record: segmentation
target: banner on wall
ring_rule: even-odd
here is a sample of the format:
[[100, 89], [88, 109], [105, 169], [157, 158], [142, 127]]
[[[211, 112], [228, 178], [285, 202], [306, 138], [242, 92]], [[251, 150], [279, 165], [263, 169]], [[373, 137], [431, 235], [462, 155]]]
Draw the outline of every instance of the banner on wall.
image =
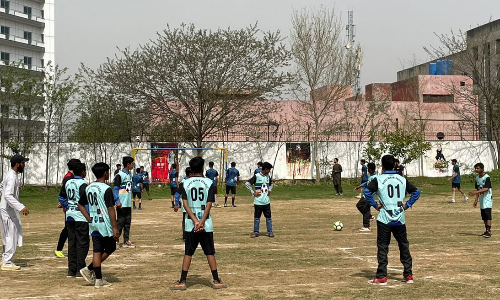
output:
[[294, 179], [310, 179], [311, 165], [311, 158], [310, 143], [286, 143], [286, 152], [287, 174], [288, 177]]
[[[176, 162], [176, 157], [175, 150], [167, 150], [151, 150], [151, 174], [153, 183], [169, 183], [169, 172], [172, 164]], [[178, 148], [178, 143], [152, 143], [150, 148]]]

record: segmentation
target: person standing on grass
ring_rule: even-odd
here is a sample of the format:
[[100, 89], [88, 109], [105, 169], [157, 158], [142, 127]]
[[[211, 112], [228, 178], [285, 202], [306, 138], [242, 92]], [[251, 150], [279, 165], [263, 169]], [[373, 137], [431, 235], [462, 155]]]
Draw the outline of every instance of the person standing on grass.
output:
[[214, 198], [215, 196], [215, 201], [213, 205], [215, 207], [219, 207], [217, 200], [218, 191], [217, 188], [218, 178], [219, 174], [218, 173], [213, 167], [214, 167], [214, 163], [213, 162], [209, 162], [209, 169], [206, 171], [205, 176], [213, 181], [212, 185], [215, 189], [215, 193]]
[[169, 173], [169, 177], [170, 183], [172, 208], [174, 208], [175, 204], [174, 206], [175, 195], [177, 191], [178, 187], [178, 179], [177, 164], [174, 163], [173, 162], [171, 171]]
[[85, 261], [89, 248], [89, 227], [87, 219], [80, 211], [78, 205], [80, 198], [85, 197], [85, 190], [88, 184], [85, 182], [86, 172], [86, 166], [82, 163], [77, 163], [73, 168], [74, 178], [67, 181], [62, 187], [59, 196], [59, 201], [66, 211], [66, 226], [68, 230], [68, 270], [67, 277], [81, 277], [79, 270], [85, 267]]
[[476, 163], [474, 167], [476, 173], [477, 173], [475, 186], [476, 190], [469, 193], [470, 196], [475, 196], [475, 200], [472, 207], [476, 208], [479, 200], [481, 216], [485, 226], [485, 232], [481, 235], [485, 238], [491, 238], [492, 203], [492, 188], [490, 176], [484, 172], [484, 164], [480, 163]]
[[116, 164], [116, 170], [114, 172], [114, 176], [116, 176], [121, 170], [122, 165], [120, 164]]
[[394, 169], [398, 174], [399, 175], [404, 177], [405, 175], [404, 167], [397, 158], [395, 161], [396, 161]]
[[[116, 220], [115, 203], [115, 198], [111, 189], [105, 182], [109, 179], [109, 173], [110, 167], [106, 164], [102, 162], [95, 164], [91, 169], [97, 180], [87, 187], [84, 195], [80, 199], [78, 203], [78, 207], [80, 211], [89, 222], [89, 233], [92, 238], [93, 248], [93, 253], [92, 262], [86, 267], [80, 269], [80, 273], [86, 281], [94, 285], [95, 288], [108, 287], [112, 285], [102, 275], [101, 265], [116, 249], [116, 245], [115, 240], [119, 239], [120, 234]], [[128, 166], [125, 162], [123, 166]]]
[[453, 166], [453, 176], [450, 178], [448, 178], [448, 181], [451, 181], [452, 185], [452, 199], [448, 202], [453, 203], [455, 203], [455, 198], [457, 188], [462, 195], [464, 204], [468, 199], [464, 192], [461, 188], [461, 181], [460, 170], [456, 159], [452, 159], [451, 161]]
[[254, 175], [257, 174], [259, 174], [262, 170], [262, 163], [260, 160], [257, 164], [257, 169], [254, 170]]
[[[186, 211], [180, 200], [181, 194], [179, 193], [180, 189], [177, 189], [177, 191], [175, 195], [174, 205], [174, 212], [177, 212], [180, 206], [182, 209], [182, 218], [183, 216], [182, 223], [183, 240], [184, 242], [186, 238], [185, 225]], [[180, 182], [179, 187], [183, 184], [184, 181], [192, 175], [191, 167], [187, 167], [185, 170], [185, 178]]]
[[[272, 225], [271, 211], [270, 204], [270, 195], [273, 187], [271, 178], [269, 176], [270, 171], [274, 167], [269, 163], [265, 161], [262, 165], [262, 169], [260, 173], [256, 174], [249, 180], [245, 184], [246, 187], [254, 197], [254, 227], [253, 232], [250, 237], [255, 238], [259, 236], [260, 219], [263, 212], [266, 219], [267, 237], [274, 237]], [[255, 187], [255, 191], [253, 190], [252, 185], [256, 186]]]
[[142, 211], [142, 199], [143, 183], [142, 185], [143, 179], [142, 174], [140, 168], [136, 168], [136, 173], [132, 178], [132, 184], [133, 204], [133, 210], [137, 209], [136, 202], [136, 198], [138, 198], [139, 207], [138, 209]]
[[[358, 202], [356, 205], [357, 209], [359, 210], [363, 217], [363, 227], [358, 230], [361, 232], [369, 232], [371, 231], [370, 222], [373, 217], [372, 217], [370, 209], [370, 205], [366, 200], [366, 199], [363, 195], [362, 197]], [[369, 163], [368, 162], [367, 167], [369, 174], [368, 181], [362, 184], [355, 188], [355, 190], [358, 190], [364, 187], [376, 177], [376, 165], [373, 163]]]
[[140, 173], [141, 171], [143, 189], [144, 191], [145, 189], [148, 195], [148, 200], [152, 200], [150, 193], [149, 183], [150, 181], [149, 174], [146, 170], [145, 172], [144, 166], [140, 166]]
[[13, 260], [18, 245], [20, 248], [23, 244], [22, 227], [20, 213], [26, 216], [29, 214], [29, 210], [21, 203], [19, 201], [19, 181], [17, 175], [24, 172], [25, 164], [29, 159], [17, 154], [10, 158], [11, 168], [6, 174], [2, 183], [3, 189], [1, 195], [0, 210], [1, 237], [3, 246], [2, 257], [2, 261], [1, 270], [7, 271], [20, 270], [20, 266], [14, 264]]
[[[361, 167], [362, 165], [361, 174], [361, 184], [362, 184], [368, 181], [368, 171], [366, 166], [366, 162], [365, 159], [361, 159], [360, 162]], [[360, 195], [354, 196], [357, 198], [361, 198], [362, 197], [362, 193], [358, 194]], [[393, 167], [389, 170], [393, 170], [394, 166]]]
[[213, 235], [213, 225], [210, 213], [214, 199], [214, 189], [212, 185], [212, 180], [203, 177], [204, 159], [200, 157], [196, 157], [190, 160], [189, 164], [192, 171], [192, 176], [184, 181], [179, 190], [183, 200], [183, 206], [186, 210], [185, 229], [186, 234], [185, 247], [185, 254], [182, 265], [181, 277], [169, 288], [173, 290], [186, 290], [186, 282], [187, 276], [192, 259], [196, 249], [200, 243], [207, 258], [213, 279], [213, 288], [216, 289], [226, 288], [227, 286], [218, 276]]
[[[403, 276], [404, 283], [413, 283], [412, 264], [412, 259], [409, 248], [409, 244], [405, 222], [405, 211], [413, 206], [420, 196], [420, 191], [415, 187], [405, 178], [399, 175], [394, 170], [395, 160], [394, 156], [389, 154], [383, 156], [381, 160], [382, 166], [382, 174], [375, 177], [367, 185], [363, 192], [367, 202], [379, 211], [377, 219], [377, 254], [378, 266], [375, 278], [369, 281], [369, 284], [378, 285], [387, 285], [387, 271], [389, 246], [392, 234], [398, 243], [400, 254], [400, 260], [404, 267]], [[411, 194], [410, 199], [404, 203], [406, 193]], [[374, 200], [374, 193], [377, 194], [380, 204]]]
[[343, 195], [343, 192], [341, 184], [341, 177], [342, 167], [338, 162], [338, 158], [334, 158], [334, 163], [332, 171], [332, 178], [334, 187], [336, 191], [336, 194], [334, 195]]
[[236, 207], [235, 203], [235, 199], [237, 184], [239, 180], [239, 175], [240, 177], [239, 171], [234, 167], [236, 167], [236, 163], [235, 162], [231, 162], [231, 168], [229, 168], [226, 172], [226, 190], [224, 207], [227, 207], [227, 199], [230, 191], [232, 195], [232, 207]]
[[134, 159], [128, 155], [122, 158], [123, 167], [115, 177], [113, 184], [113, 192], [116, 205], [116, 209], [118, 229], [121, 236], [122, 230], [124, 239], [123, 247], [135, 247], [129, 239], [132, 215], [132, 176], [130, 172], [133, 170], [134, 164]]
[[[65, 217], [65, 225], [60, 234], [57, 246], [55, 251], [54, 252], [55, 256], [59, 258], [63, 258], [65, 257], [63, 251], [64, 245], [68, 237], [68, 233], [66, 225], [66, 215]], [[62, 186], [63, 188], [67, 181], [74, 178], [74, 174], [73, 173], [74, 167], [76, 164], [82, 162], [78, 159], [70, 159], [67, 164], [68, 170], [67, 174], [63, 177]], [[57, 206], [58, 208], [62, 208], [64, 213], [66, 213], [66, 211], [63, 207], [59, 201], [58, 200]]]

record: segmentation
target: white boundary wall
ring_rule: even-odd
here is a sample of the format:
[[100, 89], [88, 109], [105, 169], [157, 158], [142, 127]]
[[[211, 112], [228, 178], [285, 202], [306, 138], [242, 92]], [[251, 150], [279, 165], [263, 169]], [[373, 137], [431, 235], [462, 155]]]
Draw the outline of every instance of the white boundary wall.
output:
[[[406, 168], [408, 176], [426, 176], [435, 177], [451, 175], [451, 163], [448, 170], [443, 172], [434, 168], [437, 145], [441, 145], [445, 158], [449, 160], [456, 158], [461, 166], [462, 173], [466, 173], [476, 162], [484, 162], [486, 171], [494, 170], [496, 152], [492, 143], [483, 141], [468, 142], [464, 141], [454, 142], [433, 142], [431, 150], [426, 153], [422, 160], [409, 164]], [[116, 163], [121, 163], [121, 158], [126, 155], [131, 155], [133, 147], [150, 147], [149, 143], [128, 143], [87, 146], [83, 147], [78, 144], [65, 143], [59, 146], [55, 145], [50, 149], [49, 164], [49, 185], [59, 184], [67, 171], [66, 164], [69, 159], [78, 158], [88, 165], [88, 181], [95, 180], [90, 170], [91, 166], [96, 162], [103, 161], [111, 165], [111, 170], [114, 171]], [[268, 161], [275, 166], [273, 178], [276, 180], [291, 179], [286, 162], [286, 147], [284, 143], [272, 142], [220, 142], [216, 143], [206, 143], [204, 147], [226, 147], [229, 151], [228, 162], [235, 161], [242, 179], [248, 179], [252, 175], [258, 161]], [[338, 157], [343, 169], [342, 177], [356, 177], [360, 175], [359, 159], [361, 158], [365, 143], [361, 142], [320, 142], [319, 151], [320, 160], [329, 162], [321, 167], [322, 178], [330, 173], [334, 157]], [[28, 156], [30, 160], [27, 164], [25, 175], [25, 184], [32, 185], [45, 185], [45, 174], [46, 144], [37, 144]], [[139, 151], [136, 157], [136, 165], [144, 165], [147, 171], [151, 171], [151, 151]], [[181, 177], [190, 158], [196, 155], [196, 151], [189, 150], [179, 154], [179, 160]], [[219, 164], [220, 156], [220, 151], [205, 151], [204, 156], [208, 169], [208, 161], [214, 161], [217, 168]], [[2, 159], [3, 175], [11, 166], [7, 159]], [[308, 178], [312, 179], [314, 175], [312, 163]], [[179, 143], [179, 147], [192, 147], [192, 144]]]

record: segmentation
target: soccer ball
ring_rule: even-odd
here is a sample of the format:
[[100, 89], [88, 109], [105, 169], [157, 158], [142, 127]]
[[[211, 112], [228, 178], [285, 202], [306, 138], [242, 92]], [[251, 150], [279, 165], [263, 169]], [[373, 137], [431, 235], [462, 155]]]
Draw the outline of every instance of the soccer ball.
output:
[[335, 221], [337, 222], [334, 222], [333, 226], [336, 231], [341, 231], [343, 228], [343, 223], [339, 221]]
[[159, 183], [158, 188], [161, 188], [161, 184], [160, 185]]

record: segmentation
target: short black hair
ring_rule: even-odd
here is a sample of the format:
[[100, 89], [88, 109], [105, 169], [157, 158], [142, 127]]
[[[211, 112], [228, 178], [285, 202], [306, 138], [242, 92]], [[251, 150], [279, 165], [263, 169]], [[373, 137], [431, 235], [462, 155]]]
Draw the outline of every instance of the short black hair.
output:
[[70, 159], [67, 164], [67, 166], [70, 171], [74, 171], [75, 165], [79, 163], [80, 163], [82, 162], [78, 159]]
[[134, 161], [135, 160], [131, 157], [129, 156], [125, 156], [122, 158], [122, 162], [125, 167], [129, 164], [133, 163]]
[[334, 158], [334, 162], [336, 159], [338, 163], [338, 158]]
[[262, 163], [263, 164], [260, 160], [257, 164], [257, 166], [262, 167]]
[[107, 164], [103, 162], [98, 162], [100, 163], [96, 163], [92, 168], [92, 171], [96, 178], [98, 179], [103, 177], [106, 172], [109, 172], [110, 168]]
[[366, 160], [365, 159], [361, 159], [360, 162], [362, 163], [366, 163]]
[[368, 170], [374, 171], [376, 170], [376, 166], [375, 163], [368, 163], [367, 166]]
[[474, 166], [474, 168], [479, 167], [483, 170], [484, 170], [484, 164], [482, 163], [476, 163]]
[[231, 162], [231, 167], [235, 167], [236, 165], [236, 163], [235, 162]]
[[271, 170], [273, 168], [272, 164], [268, 162], [264, 162], [263, 164], [262, 162], [262, 169], [265, 170]]
[[119, 167], [121, 167], [121, 164], [116, 164], [117, 169]]
[[144, 166], [140, 166], [140, 168], [144, 168]]
[[136, 168], [136, 173], [139, 174], [140, 172], [140, 168]]
[[77, 162], [73, 168], [73, 172], [75, 176], [81, 176], [86, 170], [86, 165], [80, 162], [78, 164]]
[[399, 159], [395, 159], [395, 163], [399, 163], [400, 162]]
[[382, 165], [386, 171], [389, 170], [393, 170], [395, 166], [395, 159], [393, 155], [389, 154], [385, 155], [384, 155], [381, 160]]
[[189, 161], [189, 166], [190, 166], [193, 173], [202, 173], [204, 165], [204, 160], [203, 158], [198, 156], [193, 158]]
[[172, 169], [177, 169], [177, 164], [175, 163], [174, 162], [171, 166]]
[[189, 167], [188, 166], [185, 170], [186, 177], [187, 176], [189, 176], [193, 173], [191, 168]]
[[452, 159], [451, 161], [457, 163], [457, 160], [456, 159]]
[[214, 162], [210, 161], [209, 163], [209, 167], [213, 167], [214, 166]]

